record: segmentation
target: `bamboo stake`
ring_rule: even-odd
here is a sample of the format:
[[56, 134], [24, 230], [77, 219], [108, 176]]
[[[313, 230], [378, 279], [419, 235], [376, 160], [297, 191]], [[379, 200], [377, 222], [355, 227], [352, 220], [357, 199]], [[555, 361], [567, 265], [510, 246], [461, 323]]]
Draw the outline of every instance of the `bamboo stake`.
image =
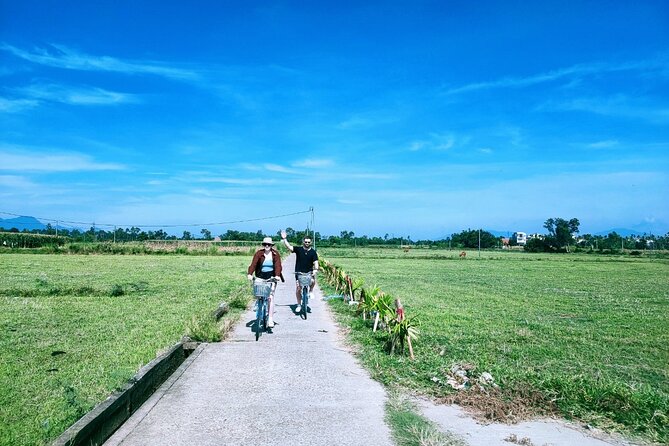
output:
[[413, 360], [415, 359], [411, 342], [411, 339], [409, 335], [407, 335], [407, 341], [409, 349], [410, 354], [410, 358]]
[[377, 311], [376, 314], [374, 323], [373, 332], [375, 332], [377, 331], [377, 327], [379, 320], [380, 315], [380, 311]]

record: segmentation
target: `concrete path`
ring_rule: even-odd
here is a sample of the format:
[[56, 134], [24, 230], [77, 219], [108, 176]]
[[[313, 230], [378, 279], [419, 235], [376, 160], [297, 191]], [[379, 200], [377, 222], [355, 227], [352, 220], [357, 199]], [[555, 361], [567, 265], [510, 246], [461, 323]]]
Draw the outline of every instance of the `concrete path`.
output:
[[275, 326], [272, 334], [264, 333], [256, 343], [252, 329], [253, 311], [246, 311], [229, 339], [221, 343], [202, 344], [170, 378], [105, 444], [129, 446], [134, 445], [231, 445], [262, 444], [289, 445], [391, 445], [390, 432], [383, 420], [386, 397], [383, 389], [354, 359], [339, 339], [336, 326], [319, 289], [315, 290], [316, 298], [310, 302], [311, 311], [306, 322], [293, 312], [296, 302], [293, 276], [294, 254], [284, 259], [285, 283], [280, 283], [276, 291]]
[[[563, 420], [551, 419], [541, 419], [526, 421], [511, 425], [500, 423], [481, 424], [470, 415], [457, 405], [436, 405], [427, 399], [418, 399], [416, 401], [424, 416], [436, 423], [442, 431], [451, 433], [464, 440], [468, 446], [510, 446], [514, 444], [522, 444], [542, 446], [548, 445], [553, 446], [633, 446], [637, 444], [626, 440], [619, 436], [610, 435], [596, 429], [586, 431], [580, 426]], [[515, 437], [516, 441], [510, 441]]]

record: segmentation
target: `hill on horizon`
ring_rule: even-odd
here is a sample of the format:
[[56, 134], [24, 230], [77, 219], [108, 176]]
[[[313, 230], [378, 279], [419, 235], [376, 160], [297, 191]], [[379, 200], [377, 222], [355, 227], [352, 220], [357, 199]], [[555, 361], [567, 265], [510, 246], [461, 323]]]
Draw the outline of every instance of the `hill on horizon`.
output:
[[41, 222], [35, 218], [30, 216], [22, 216], [14, 218], [4, 219], [0, 218], [0, 228], [3, 228], [6, 232], [13, 228], [20, 230], [18, 231], [29, 230], [34, 230], [36, 229], [41, 230], [46, 229], [46, 225]]

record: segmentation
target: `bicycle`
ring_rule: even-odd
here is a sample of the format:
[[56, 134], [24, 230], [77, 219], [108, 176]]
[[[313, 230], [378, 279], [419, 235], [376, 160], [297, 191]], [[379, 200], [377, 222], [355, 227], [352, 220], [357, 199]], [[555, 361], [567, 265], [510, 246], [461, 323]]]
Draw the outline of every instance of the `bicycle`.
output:
[[257, 300], [256, 303], [256, 316], [255, 333], [256, 341], [258, 341], [261, 334], [261, 330], [272, 332], [270, 328], [268, 331], [267, 323], [269, 315], [268, 312], [268, 299], [271, 294], [273, 286], [276, 282], [275, 278], [265, 279], [255, 278], [252, 283], [253, 293]]
[[308, 307], [309, 289], [311, 285], [312, 281], [312, 272], [304, 273], [300, 272], [296, 272], [297, 278], [302, 290], [302, 296], [300, 309], [299, 313], [306, 321], [307, 317]]

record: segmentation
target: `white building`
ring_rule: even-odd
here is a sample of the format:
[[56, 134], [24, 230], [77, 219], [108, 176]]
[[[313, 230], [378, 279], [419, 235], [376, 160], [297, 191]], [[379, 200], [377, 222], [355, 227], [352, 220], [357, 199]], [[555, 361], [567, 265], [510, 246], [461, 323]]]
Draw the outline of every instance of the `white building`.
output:
[[527, 234], [523, 232], [514, 232], [513, 236], [512, 234], [512, 239], [515, 239], [517, 245], [521, 246], [525, 246], [527, 242]]

